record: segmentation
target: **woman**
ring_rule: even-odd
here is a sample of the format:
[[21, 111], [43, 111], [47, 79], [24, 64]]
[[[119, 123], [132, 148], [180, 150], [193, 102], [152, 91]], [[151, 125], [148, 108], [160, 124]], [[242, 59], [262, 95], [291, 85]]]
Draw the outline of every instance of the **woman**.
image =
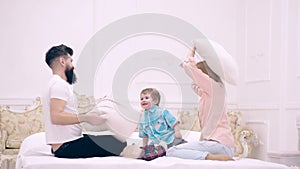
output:
[[172, 148], [167, 151], [167, 156], [177, 157], [182, 158], [188, 159], [203, 160], [233, 160], [234, 149], [235, 145], [233, 136], [230, 129], [227, 118], [227, 114], [225, 96], [225, 88], [224, 84], [218, 75], [212, 71], [205, 61], [201, 61], [196, 64], [194, 57], [195, 53], [195, 47], [193, 49], [186, 59], [181, 65], [187, 74], [192, 78], [193, 82], [192, 87], [195, 93], [201, 97], [199, 107], [198, 117], [199, 119], [201, 131], [201, 137], [199, 141], [195, 142], [191, 142], [179, 145]]

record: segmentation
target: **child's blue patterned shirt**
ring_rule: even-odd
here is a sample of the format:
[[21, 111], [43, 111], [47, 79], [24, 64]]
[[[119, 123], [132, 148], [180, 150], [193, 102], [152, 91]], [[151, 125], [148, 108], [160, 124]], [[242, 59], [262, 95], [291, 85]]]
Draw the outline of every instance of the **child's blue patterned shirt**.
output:
[[150, 144], [159, 144], [161, 140], [162, 141], [163, 141], [167, 144], [169, 144], [173, 142], [174, 138], [174, 132], [175, 134], [174, 127], [177, 122], [178, 122], [174, 116], [167, 110], [156, 105], [147, 110], [145, 110], [142, 115], [140, 120], [139, 127], [139, 137], [144, 138], [144, 137], [148, 137], [150, 141]]

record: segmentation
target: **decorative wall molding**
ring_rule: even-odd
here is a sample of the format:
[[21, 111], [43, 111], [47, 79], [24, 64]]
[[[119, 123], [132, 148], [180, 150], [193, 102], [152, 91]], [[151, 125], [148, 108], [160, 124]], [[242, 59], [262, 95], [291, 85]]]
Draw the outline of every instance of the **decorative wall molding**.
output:
[[[270, 105], [264, 104], [251, 105], [249, 104], [242, 104], [230, 103], [228, 104], [227, 105], [227, 109], [230, 110], [239, 110], [243, 111], [243, 110], [247, 111], [252, 110], [250, 111], [265, 110], [279, 110], [280, 108], [280, 106], [276, 104], [268, 104]], [[184, 106], [189, 109], [189, 108], [194, 109], [198, 107], [199, 106], [199, 102], [188, 102], [184, 103], [178, 102], [168, 102], [166, 105], [167, 108], [171, 108], [173, 109], [180, 108]], [[138, 102], [133, 102], [129, 102], [135, 105], [140, 103]], [[294, 106], [296, 106], [295, 104]]]
[[35, 99], [36, 98], [0, 98], [0, 106], [8, 106], [8, 105], [12, 108], [10, 109], [17, 110], [23, 110], [27, 107], [32, 105]]
[[297, 65], [297, 77], [300, 78], [300, 47], [299, 49], [300, 43], [300, 3], [298, 0], [297, 3], [297, 36], [296, 34], [297, 38], [297, 47], [298, 45], [297, 52], [297, 62], [298, 60]]
[[[242, 104], [232, 103], [228, 103], [227, 105], [227, 109], [230, 110], [279, 110], [280, 106], [276, 104]], [[0, 105], [9, 105], [15, 107], [23, 107], [27, 106], [32, 105], [35, 99], [33, 98], [0, 98]], [[195, 108], [199, 106], [199, 102], [198, 101], [192, 102], [184, 102], [186, 103], [171, 101], [166, 103], [166, 106], [169, 107], [176, 108], [180, 108], [184, 106], [188, 108]], [[300, 109], [300, 102], [291, 102], [286, 105], [286, 109]], [[139, 105], [139, 102], [133, 101], [129, 102], [134, 105]]]
[[[252, 110], [250, 111], [265, 110], [278, 110], [280, 109], [280, 105], [274, 104], [255, 104], [257, 105], [251, 104], [244, 104], [228, 103], [227, 105], [227, 109], [230, 110], [239, 110], [243, 111], [243, 110], [247, 111]], [[9, 105], [13, 108], [18, 109], [24, 109], [24, 107], [32, 105], [35, 99], [33, 98], [0, 98], [0, 105], [5, 106], [5, 105]], [[178, 109], [182, 108], [191, 109], [195, 109], [199, 106], [199, 102], [198, 101], [192, 102], [184, 102], [186, 103], [178, 102], [171, 101], [166, 104], [166, 108]], [[286, 104], [285, 109], [290, 110], [299, 110], [300, 108], [300, 103], [299, 101], [297, 102], [290, 102]], [[139, 105], [139, 102], [132, 101], [131, 104], [135, 105]]]
[[[250, 111], [248, 110], [254, 111], [261, 110], [265, 111], [270, 110], [275, 110], [279, 111], [280, 109], [280, 105], [272, 104], [266, 105], [268, 104], [260, 105], [252, 105], [248, 104], [240, 105], [230, 104], [227, 106], [228, 110], [241, 110]], [[286, 103], [286, 105], [284, 107], [285, 110], [300, 110], [300, 103], [299, 101], [297, 102], [292, 102]]]
[[33, 98], [0, 98], [0, 105], [5, 105], [20, 106], [27, 106], [32, 104], [35, 99]]
[[186, 85], [191, 86], [191, 82], [172, 82], [168, 81], [164, 82], [160, 81], [145, 81], [141, 82], [137, 81], [136, 84], [143, 85], [151, 84], [156, 85]]
[[296, 101], [298, 102], [290, 102], [286, 104], [286, 109], [289, 110], [300, 110], [300, 101]]
[[245, 47], [245, 57], [246, 55], [245, 62], [245, 79], [246, 83], [270, 81], [271, 58], [272, 36], [271, 37], [272, 31], [272, 0], [246, 0], [246, 9], [245, 18], [246, 22], [245, 41], [246, 46]]
[[253, 111], [262, 110], [279, 110], [280, 106], [276, 104], [258, 104], [254, 105], [253, 103], [253, 105], [249, 104], [244, 104], [234, 105], [230, 104], [226, 107], [228, 107], [228, 110], [249, 110]]
[[[169, 102], [168, 102], [163, 106], [168, 109], [170, 108], [171, 109], [197, 109], [198, 105], [199, 107], [199, 102], [186, 102], [184, 103], [171, 101]], [[129, 102], [133, 105], [138, 105], [141, 103], [134, 101]]]

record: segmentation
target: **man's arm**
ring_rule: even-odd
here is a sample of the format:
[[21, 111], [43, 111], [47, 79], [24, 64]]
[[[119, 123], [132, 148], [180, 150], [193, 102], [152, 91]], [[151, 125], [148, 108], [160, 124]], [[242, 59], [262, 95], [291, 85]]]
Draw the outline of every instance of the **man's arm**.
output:
[[50, 111], [51, 121], [53, 124], [60, 125], [67, 125], [76, 124], [82, 122], [87, 122], [91, 124], [96, 125], [103, 123], [105, 120], [106, 122], [106, 114], [97, 113], [86, 115], [88, 114], [78, 114], [80, 115], [68, 113], [64, 111], [64, 109], [66, 105], [66, 101], [59, 99], [55, 98], [51, 98], [50, 101]]

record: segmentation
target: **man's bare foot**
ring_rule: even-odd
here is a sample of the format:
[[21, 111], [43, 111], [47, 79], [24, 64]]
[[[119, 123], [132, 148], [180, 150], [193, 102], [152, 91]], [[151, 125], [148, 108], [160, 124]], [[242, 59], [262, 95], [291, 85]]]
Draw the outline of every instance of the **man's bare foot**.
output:
[[212, 160], [227, 161], [231, 161], [234, 159], [224, 154], [208, 154], [205, 159], [208, 160]]

